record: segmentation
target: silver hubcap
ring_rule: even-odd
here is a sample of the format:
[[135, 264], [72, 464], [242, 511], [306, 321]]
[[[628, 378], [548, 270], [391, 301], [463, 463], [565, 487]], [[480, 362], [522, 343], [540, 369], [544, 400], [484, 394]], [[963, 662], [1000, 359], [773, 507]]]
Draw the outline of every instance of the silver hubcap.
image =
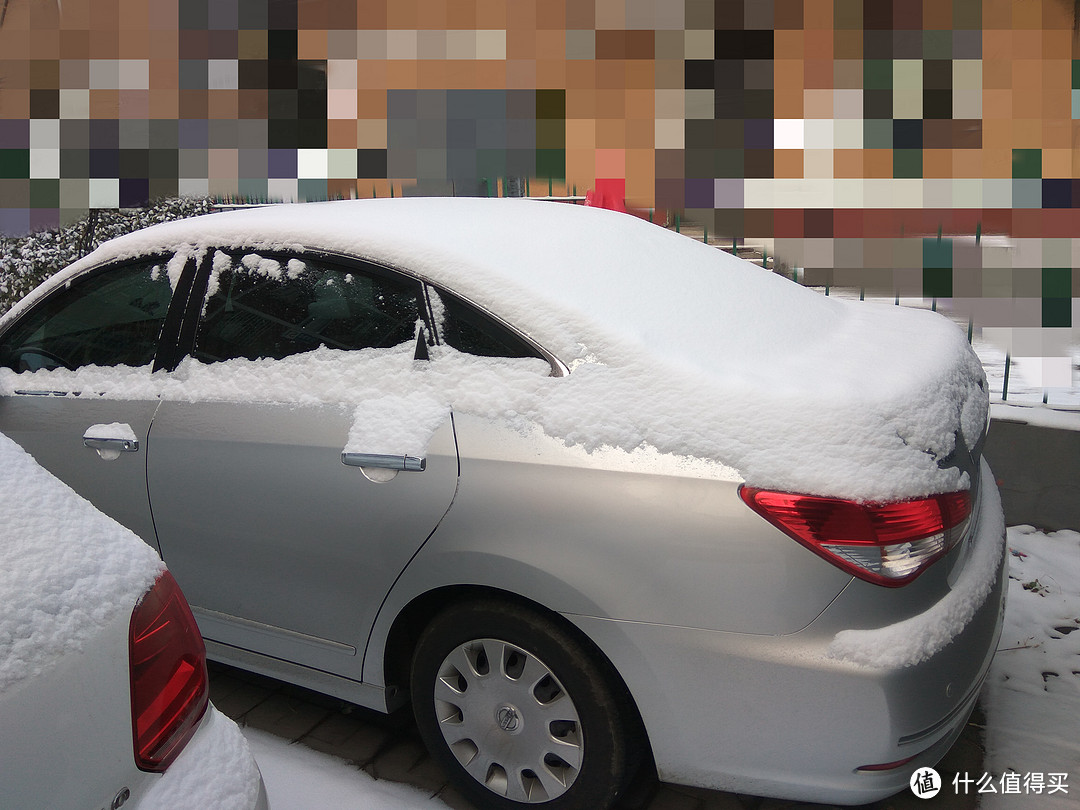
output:
[[574, 783], [581, 767], [583, 748], [579, 718], [575, 705], [548, 667], [533, 655], [510, 643], [492, 639], [480, 639], [465, 643], [448, 654], [440, 667], [433, 694], [439, 728], [449, 748], [469, 774], [492, 791], [515, 801], [531, 803], [547, 802], [561, 795]]

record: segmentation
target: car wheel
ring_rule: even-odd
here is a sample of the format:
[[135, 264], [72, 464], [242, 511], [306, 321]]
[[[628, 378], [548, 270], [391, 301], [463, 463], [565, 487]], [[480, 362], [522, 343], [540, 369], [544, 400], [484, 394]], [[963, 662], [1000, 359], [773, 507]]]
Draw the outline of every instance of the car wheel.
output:
[[549, 617], [517, 605], [489, 601], [455, 606], [436, 617], [422, 634], [415, 649], [411, 675], [411, 696], [419, 730], [433, 756], [443, 764], [462, 794], [480, 808], [504, 810], [542, 803], [553, 810], [610, 808], [636, 769], [641, 748], [628, 697], [595, 653]]

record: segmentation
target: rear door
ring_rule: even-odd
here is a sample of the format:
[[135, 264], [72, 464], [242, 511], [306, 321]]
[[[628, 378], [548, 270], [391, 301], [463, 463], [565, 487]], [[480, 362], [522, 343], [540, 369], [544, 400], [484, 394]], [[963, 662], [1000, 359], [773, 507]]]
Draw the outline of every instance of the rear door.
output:
[[24, 447], [39, 463], [101, 509], [153, 545], [155, 541], [146, 488], [146, 442], [151, 421], [158, 405], [151, 374], [154, 362], [173, 347], [181, 312], [190, 292], [194, 263], [180, 256], [147, 258], [116, 263], [89, 271], [40, 301], [0, 335], [0, 430]]
[[206, 300], [191, 313], [200, 321], [191, 354], [173, 374], [183, 382], [183, 396], [165, 398], [154, 419], [147, 473], [153, 515], [163, 556], [190, 601], [205, 637], [223, 644], [359, 680], [363, 651], [374, 616], [392, 583], [449, 509], [457, 483], [457, 455], [449, 408], [433, 410], [431, 402], [407, 396], [413, 375], [425, 373], [413, 350], [425, 310], [420, 282], [380, 268], [305, 255], [217, 252], [205, 259]]

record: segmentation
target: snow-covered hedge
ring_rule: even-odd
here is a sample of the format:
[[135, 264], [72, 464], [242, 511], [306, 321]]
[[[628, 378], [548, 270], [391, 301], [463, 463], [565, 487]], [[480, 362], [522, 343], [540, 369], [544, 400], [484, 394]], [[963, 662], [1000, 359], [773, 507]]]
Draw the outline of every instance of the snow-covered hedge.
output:
[[107, 240], [157, 223], [209, 213], [214, 203], [211, 198], [182, 197], [162, 200], [139, 209], [103, 209], [97, 211], [91, 234], [88, 230], [89, 214], [77, 223], [20, 237], [0, 237], [0, 315], [48, 277]]

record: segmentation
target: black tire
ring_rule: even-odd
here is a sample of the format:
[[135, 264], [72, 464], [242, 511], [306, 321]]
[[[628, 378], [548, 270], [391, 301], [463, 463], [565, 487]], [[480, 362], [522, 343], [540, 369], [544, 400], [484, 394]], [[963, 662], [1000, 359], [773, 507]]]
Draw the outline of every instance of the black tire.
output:
[[[410, 690], [418, 728], [431, 754], [444, 766], [460, 793], [481, 810], [520, 810], [526, 807], [541, 807], [545, 810], [609, 810], [640, 765], [642, 746], [639, 725], [624, 688], [611, 673], [607, 663], [552, 618], [516, 604], [489, 601], [455, 605], [437, 616], [420, 635], [413, 657]], [[501, 666], [488, 658], [501, 658]]]

